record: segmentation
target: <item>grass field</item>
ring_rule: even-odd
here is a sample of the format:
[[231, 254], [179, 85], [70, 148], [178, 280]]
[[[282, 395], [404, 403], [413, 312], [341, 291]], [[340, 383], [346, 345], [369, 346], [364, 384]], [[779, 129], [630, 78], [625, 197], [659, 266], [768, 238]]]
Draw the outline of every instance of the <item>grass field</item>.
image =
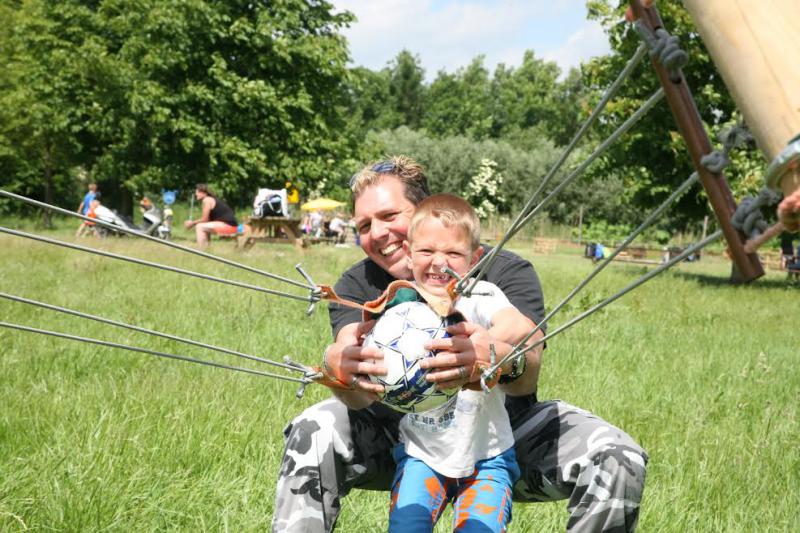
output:
[[[284, 424], [305, 407], [329, 395], [323, 387], [309, 386], [304, 399], [296, 400], [294, 384], [0, 328], [0, 531], [265, 531], [271, 516]], [[727, 284], [728, 263], [708, 258], [666, 273], [549, 342], [538, 396], [562, 399], [593, 411], [629, 432], [650, 454], [647, 488], [640, 519], [640, 531], [677, 532], [695, 531], [724, 532], [796, 531], [800, 513], [800, 432], [798, 425], [800, 374], [797, 369], [798, 288], [776, 273], [747, 287]], [[0, 290], [278, 360], [285, 355], [316, 364], [330, 336], [324, 306], [309, 319], [301, 303], [1, 235]], [[237, 364], [240, 360], [0, 299], [0, 320]], [[231, 243], [217, 243], [212, 252], [293, 278], [293, 265], [301, 261], [318, 283], [330, 283], [361, 255], [358, 250], [319, 246], [303, 252], [283, 245], [258, 245], [245, 255], [234, 253]], [[81, 242], [117, 252], [274, 288], [287, 288], [268, 280], [162, 247], [128, 238]], [[542, 280], [548, 304], [552, 306], [591, 270], [591, 264], [571, 253], [532, 258]], [[388, 494], [355, 490], [344, 502], [339, 531], [383, 531], [387, 522]], [[614, 264], [552, 323], [561, 323], [647, 271], [643, 266]], [[562, 531], [566, 520], [565, 503], [515, 505], [511, 531]], [[436, 531], [448, 531], [447, 516]]]

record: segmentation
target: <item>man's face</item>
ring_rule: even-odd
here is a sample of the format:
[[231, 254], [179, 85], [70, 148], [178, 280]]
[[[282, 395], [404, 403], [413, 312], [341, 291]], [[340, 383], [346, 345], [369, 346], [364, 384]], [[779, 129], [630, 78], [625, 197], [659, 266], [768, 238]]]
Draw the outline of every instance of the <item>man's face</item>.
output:
[[413, 277], [417, 284], [433, 294], [439, 296], [447, 296], [447, 286], [452, 279], [450, 275], [443, 272], [443, 268], [447, 267], [460, 276], [464, 275], [479, 259], [482, 249], [473, 250], [469, 238], [462, 229], [454, 226], [447, 227], [438, 218], [430, 217], [419, 222], [414, 232], [412, 244], [407, 241], [404, 246], [408, 255], [408, 265], [412, 269]]
[[410, 220], [416, 208], [404, 195], [404, 186], [398, 179], [385, 175], [378, 182], [364, 190], [356, 200], [354, 208], [354, 217], [362, 248], [369, 258], [391, 275], [398, 279], [408, 279], [412, 276], [406, 260], [403, 242], [406, 237]]

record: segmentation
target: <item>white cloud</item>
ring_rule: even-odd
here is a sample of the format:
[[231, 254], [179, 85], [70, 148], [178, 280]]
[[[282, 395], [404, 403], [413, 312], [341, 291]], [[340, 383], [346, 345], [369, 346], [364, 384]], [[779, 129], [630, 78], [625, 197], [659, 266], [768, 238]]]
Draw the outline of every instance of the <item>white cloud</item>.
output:
[[577, 66], [582, 62], [592, 57], [609, 53], [611, 49], [606, 35], [598, 23], [591, 21], [586, 21], [582, 27], [569, 36], [565, 43], [556, 49], [545, 51], [543, 57], [548, 60], [556, 61], [565, 73], [569, 68]]
[[443, 0], [385, 0], [379, 1], [335, 0], [336, 9], [346, 9], [356, 14], [359, 20], [344, 32], [349, 41], [354, 64], [374, 69], [381, 69], [404, 48], [419, 56], [428, 79], [432, 79], [440, 69], [451, 72], [466, 65], [479, 54], [486, 55], [485, 64], [491, 71], [498, 62], [518, 66], [526, 49], [534, 49], [542, 58], [549, 49], [550, 57], [566, 67], [572, 66], [585, 57], [576, 52], [569, 53], [564, 49], [571, 34], [575, 36], [575, 23], [586, 25], [574, 41], [579, 50], [589, 48], [596, 53], [596, 47], [586, 43], [595, 43], [597, 32], [592, 30], [592, 26], [582, 20], [585, 15], [584, 0], [473, 0], [465, 1]]

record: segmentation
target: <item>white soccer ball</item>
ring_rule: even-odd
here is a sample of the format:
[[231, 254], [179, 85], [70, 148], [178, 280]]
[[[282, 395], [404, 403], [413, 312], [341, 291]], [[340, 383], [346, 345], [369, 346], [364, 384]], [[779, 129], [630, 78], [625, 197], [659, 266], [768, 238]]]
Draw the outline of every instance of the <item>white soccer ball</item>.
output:
[[435, 352], [424, 349], [424, 343], [430, 340], [449, 337], [446, 328], [452, 321], [437, 315], [427, 304], [417, 301], [412, 301], [399, 304], [389, 309], [381, 316], [365, 339], [363, 345], [380, 347], [384, 355], [383, 365], [389, 370], [385, 376], [368, 376], [371, 381], [384, 386], [385, 390], [381, 402], [399, 411], [409, 413], [426, 411], [442, 405], [457, 393], [457, 389], [446, 391], [436, 389], [434, 384], [425, 380], [428, 370], [419, 368], [419, 361], [423, 358], [433, 356]]

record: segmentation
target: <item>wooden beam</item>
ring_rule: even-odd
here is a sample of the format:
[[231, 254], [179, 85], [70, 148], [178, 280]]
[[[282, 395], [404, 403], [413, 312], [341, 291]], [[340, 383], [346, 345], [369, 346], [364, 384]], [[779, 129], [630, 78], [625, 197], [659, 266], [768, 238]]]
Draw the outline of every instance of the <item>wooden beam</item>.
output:
[[[718, 70], [769, 164], [800, 132], [800, 62], [797, 58], [797, 52], [800, 48], [800, 0], [683, 0]], [[776, 181], [786, 196], [800, 187], [800, 170], [795, 166]]]
[[[679, 130], [685, 141], [693, 162], [728, 245], [734, 266], [732, 277], [733, 282], [749, 282], [764, 275], [764, 270], [756, 254], [744, 252], [744, 244], [747, 239], [732, 226], [731, 218], [737, 206], [723, 173], [713, 174], [701, 164], [701, 158], [712, 152], [712, 145], [706, 133], [694, 100], [683, 74], [680, 70], [673, 76], [654, 58], [652, 63], [661, 84], [665, 91], [665, 96], [675, 119]], [[641, 19], [651, 31], [664, 27], [657, 10], [654, 6], [644, 6], [642, 0], [629, 0], [634, 19]]]

